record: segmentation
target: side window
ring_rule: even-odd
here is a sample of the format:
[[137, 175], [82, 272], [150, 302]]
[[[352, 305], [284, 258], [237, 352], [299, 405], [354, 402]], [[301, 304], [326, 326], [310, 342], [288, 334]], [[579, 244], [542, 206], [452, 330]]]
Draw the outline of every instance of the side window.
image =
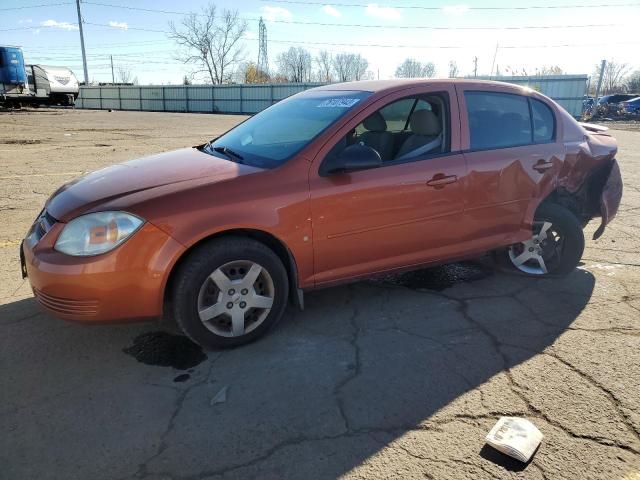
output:
[[448, 100], [445, 92], [401, 99], [386, 105], [370, 115], [335, 144], [325, 159], [320, 169], [321, 173], [330, 167], [344, 149], [355, 143], [370, 147], [378, 152], [384, 164], [400, 163], [423, 159], [430, 156], [449, 152], [450, 125]]
[[552, 110], [547, 105], [540, 101], [534, 99], [530, 99], [533, 124], [533, 139], [534, 143], [543, 143], [552, 141], [554, 139], [555, 129], [555, 119]]
[[415, 102], [415, 98], [408, 98], [399, 100], [388, 105], [379, 110], [380, 113], [386, 122], [388, 131], [393, 132], [400, 132], [404, 129]]
[[465, 92], [465, 98], [469, 122], [471, 150], [493, 149], [530, 144], [532, 136], [531, 122], [528, 102], [527, 98], [519, 95], [488, 92]]

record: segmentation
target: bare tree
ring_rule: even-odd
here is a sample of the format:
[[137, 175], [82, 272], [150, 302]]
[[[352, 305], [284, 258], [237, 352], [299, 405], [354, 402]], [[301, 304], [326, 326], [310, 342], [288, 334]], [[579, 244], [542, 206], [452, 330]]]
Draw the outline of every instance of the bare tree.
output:
[[454, 78], [458, 76], [459, 70], [457, 64], [453, 59], [449, 63], [449, 78]]
[[625, 82], [625, 86], [628, 93], [636, 93], [640, 94], [640, 70], [635, 71], [635, 72], [628, 76]]
[[311, 80], [312, 66], [312, 58], [310, 53], [302, 47], [291, 47], [286, 51], [281, 53], [276, 57], [276, 61], [280, 74], [285, 77], [291, 82], [306, 82]]
[[413, 58], [407, 58], [401, 65], [396, 68], [395, 77], [404, 78], [433, 77], [435, 74], [435, 66], [432, 62], [424, 63], [424, 64]]
[[231, 79], [233, 67], [241, 61], [244, 55], [243, 49], [240, 42], [247, 29], [247, 22], [240, 18], [237, 11], [224, 10], [218, 17], [215, 5], [211, 3], [198, 14], [193, 12], [186, 16], [177, 27], [172, 21], [169, 25], [171, 32], [168, 36], [187, 50], [186, 57], [180, 59], [184, 62], [194, 64], [200, 68], [194, 73], [206, 73], [212, 84], [221, 84], [227, 82]]
[[137, 84], [137, 77], [134, 77], [132, 71], [128, 67], [122, 66], [118, 66], [116, 70], [116, 77], [117, 83], [128, 84]]
[[317, 66], [317, 77], [320, 82], [333, 82], [333, 74], [332, 57], [331, 53], [325, 50], [321, 50], [315, 58], [315, 62]]
[[359, 54], [349, 53], [341, 53], [334, 56], [333, 61], [333, 67], [338, 80], [342, 82], [349, 81], [356, 81], [371, 77], [371, 73], [367, 72], [368, 62], [364, 57]]
[[425, 65], [425, 77], [430, 78], [434, 77], [436, 74], [436, 68], [434, 63], [432, 62], [427, 62]]
[[559, 66], [558, 65], [554, 65], [546, 66], [546, 65], [539, 68], [536, 68], [536, 75], [563, 75], [564, 73], [563, 69]]
[[[623, 89], [623, 77], [630, 71], [630, 67], [626, 64], [618, 63], [612, 60], [607, 60], [602, 80], [602, 94], [609, 94]], [[600, 65], [596, 65], [593, 77], [597, 85], [600, 73]]]

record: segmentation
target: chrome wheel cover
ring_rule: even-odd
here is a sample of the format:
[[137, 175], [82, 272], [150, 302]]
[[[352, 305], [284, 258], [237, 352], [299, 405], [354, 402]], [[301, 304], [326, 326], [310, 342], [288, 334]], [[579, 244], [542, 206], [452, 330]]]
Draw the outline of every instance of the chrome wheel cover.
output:
[[552, 223], [547, 221], [534, 222], [533, 229], [533, 235], [529, 240], [510, 246], [508, 250], [509, 257], [513, 265], [519, 270], [525, 273], [533, 275], [543, 275], [552, 271], [559, 261], [562, 251], [564, 240], [559, 231], [555, 229]]
[[271, 276], [267, 270], [257, 263], [246, 260], [239, 260], [224, 264], [209, 275], [200, 288], [197, 301], [197, 309], [199, 317], [205, 327], [214, 334], [225, 337], [237, 337], [248, 334], [262, 324], [268, 315], [273, 305], [275, 293], [274, 283]]

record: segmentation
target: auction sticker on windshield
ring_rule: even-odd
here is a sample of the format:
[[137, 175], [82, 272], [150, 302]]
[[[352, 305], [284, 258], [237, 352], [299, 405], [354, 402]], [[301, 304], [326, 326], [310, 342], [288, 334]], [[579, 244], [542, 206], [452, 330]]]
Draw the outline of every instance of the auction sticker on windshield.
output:
[[323, 101], [316, 106], [319, 108], [329, 108], [333, 107], [344, 108], [349, 108], [356, 104], [360, 99], [354, 98], [331, 98]]

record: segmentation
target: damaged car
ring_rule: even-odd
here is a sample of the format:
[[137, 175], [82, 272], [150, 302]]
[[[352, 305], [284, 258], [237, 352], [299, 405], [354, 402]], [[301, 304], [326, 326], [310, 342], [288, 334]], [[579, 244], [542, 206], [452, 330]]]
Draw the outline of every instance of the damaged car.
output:
[[600, 222], [593, 238], [599, 237], [616, 214], [622, 194], [622, 180], [616, 159], [617, 143], [604, 127], [580, 124], [552, 99], [525, 87], [489, 81], [412, 79], [334, 84], [311, 89], [281, 101], [207, 143], [107, 167], [66, 184], [51, 195], [20, 247], [23, 275], [29, 278], [36, 300], [55, 317], [94, 324], [171, 316], [191, 339], [207, 348], [234, 347], [259, 338], [281, 318], [289, 301], [302, 309], [305, 291], [341, 284], [387, 272], [415, 269], [493, 252], [499, 265], [519, 274], [541, 277], [569, 274], [579, 263], [585, 246], [584, 227], [595, 217]]

